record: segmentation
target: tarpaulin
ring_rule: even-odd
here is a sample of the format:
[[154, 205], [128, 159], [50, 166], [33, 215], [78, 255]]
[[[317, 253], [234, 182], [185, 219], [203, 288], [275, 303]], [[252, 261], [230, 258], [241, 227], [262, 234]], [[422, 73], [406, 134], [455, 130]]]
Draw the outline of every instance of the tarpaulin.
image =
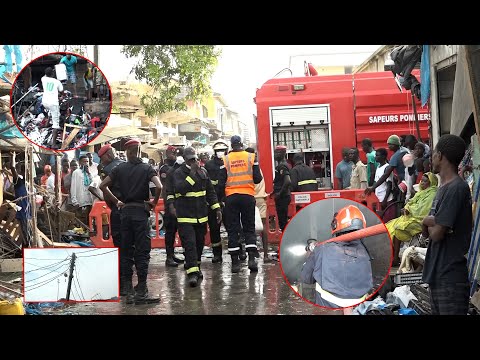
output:
[[424, 107], [427, 103], [429, 99], [430, 95], [430, 62], [429, 49], [429, 45], [423, 45], [423, 50], [421, 60], [421, 69], [420, 67], [421, 75], [421, 106]]

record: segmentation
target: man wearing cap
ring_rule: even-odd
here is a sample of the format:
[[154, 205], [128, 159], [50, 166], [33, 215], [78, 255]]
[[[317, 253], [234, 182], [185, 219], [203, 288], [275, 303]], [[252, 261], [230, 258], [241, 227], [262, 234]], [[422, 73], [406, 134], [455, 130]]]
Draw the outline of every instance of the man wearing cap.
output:
[[405, 167], [403, 163], [402, 158], [408, 151], [404, 148], [400, 148], [400, 138], [396, 135], [392, 135], [387, 139], [388, 148], [394, 153], [390, 159], [389, 166], [385, 170], [384, 174], [374, 183], [372, 187], [368, 187], [365, 191], [365, 195], [370, 195], [370, 193], [374, 192], [377, 187], [385, 182], [389, 177], [391, 173], [395, 170], [400, 183], [404, 180], [405, 174]]
[[[113, 169], [124, 162], [126, 162], [116, 157], [116, 153], [114, 148], [109, 144], [105, 144], [98, 152], [102, 167], [101, 166], [100, 176], [102, 181], [108, 176], [109, 176]], [[116, 205], [110, 200], [105, 200], [108, 206], [111, 210], [110, 218], [111, 234], [113, 241], [114, 247], [120, 247], [121, 243], [121, 232], [120, 228], [121, 224], [120, 217], [120, 212]], [[118, 198], [121, 196], [120, 190], [117, 184], [111, 186], [112, 193]], [[122, 296], [126, 295], [124, 289], [119, 289]]]
[[[178, 231], [185, 253], [185, 267], [189, 285], [193, 288], [197, 286], [199, 279], [203, 278], [200, 268], [201, 258], [205, 242], [206, 226], [208, 219], [208, 207], [216, 212], [217, 223], [221, 223], [222, 215], [215, 191], [206, 170], [200, 167], [195, 149], [191, 147], [186, 147], [183, 152], [184, 164], [174, 171], [172, 180], [173, 188], [169, 186], [167, 190], [167, 201], [171, 212], [177, 217], [178, 227]], [[171, 200], [174, 195], [175, 201]]]
[[278, 163], [278, 164], [275, 170], [274, 187], [274, 191], [271, 196], [274, 197], [279, 226], [282, 233], [288, 221], [288, 207], [291, 201], [291, 197], [290, 186], [291, 182], [290, 175], [290, 167], [286, 161], [286, 146], [275, 146], [274, 154], [274, 158]]
[[[162, 197], [164, 201], [164, 215], [165, 237], [165, 244], [167, 257], [165, 263], [166, 267], [175, 267], [184, 262], [182, 259], [177, 258], [174, 254], [174, 245], [176, 232], [178, 227], [176, 218], [167, 205], [167, 180], [170, 184], [173, 176], [173, 172], [181, 166], [176, 161], [176, 146], [169, 145], [166, 150], [166, 157], [165, 162], [159, 169], [160, 180], [162, 184]], [[172, 195], [172, 200], [174, 199], [174, 195]]]
[[244, 151], [241, 136], [235, 135], [231, 139], [231, 144], [232, 150], [224, 159], [225, 168], [219, 175], [222, 182], [226, 182], [225, 191], [226, 198], [225, 203], [226, 227], [228, 234], [228, 248], [232, 261], [232, 273], [236, 273], [240, 271], [240, 243], [239, 234], [242, 229], [245, 237], [245, 247], [248, 254], [248, 267], [253, 273], [259, 270], [255, 259], [258, 253], [255, 232], [255, 184], [260, 183], [263, 178], [258, 165], [255, 161], [255, 155]]
[[[156, 172], [151, 165], [143, 163], [141, 158], [140, 141], [135, 138], [126, 142], [127, 161], [115, 167], [101, 183], [100, 188], [105, 195], [106, 201], [110, 201], [120, 209], [121, 235], [120, 258], [120, 275], [121, 287], [127, 295], [126, 304], [136, 304], [155, 303], [160, 301], [160, 297], [150, 297], [148, 293], [147, 278], [151, 247], [151, 240], [149, 234], [149, 223], [150, 211], [155, 208], [160, 196], [162, 186]], [[149, 182], [154, 181], [157, 188], [154, 200], [150, 202]], [[134, 289], [132, 284], [133, 270], [133, 264], [135, 264], [138, 282]], [[109, 187], [117, 188], [119, 197], [112, 193]]]
[[[220, 172], [225, 168], [223, 160], [224, 157], [228, 151], [228, 145], [221, 140], [213, 145], [214, 157], [210, 160], [206, 162], [205, 167], [211, 180], [213, 186], [215, 190], [218, 200], [224, 199], [225, 195], [225, 179], [220, 176]], [[220, 225], [216, 220], [216, 212], [210, 209], [209, 214], [209, 221], [208, 221], [210, 233], [211, 244], [214, 257], [212, 259], [212, 263], [222, 263], [223, 259], [221, 254], [223, 253], [220, 232]], [[221, 206], [222, 210], [224, 206], [222, 202]], [[224, 219], [223, 218], [225, 224], [225, 217]]]

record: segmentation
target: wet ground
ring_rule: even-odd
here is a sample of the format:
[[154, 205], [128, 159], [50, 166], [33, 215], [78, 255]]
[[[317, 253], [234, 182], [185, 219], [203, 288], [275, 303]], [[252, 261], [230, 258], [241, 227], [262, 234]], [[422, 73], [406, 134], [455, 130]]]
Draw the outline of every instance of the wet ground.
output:
[[117, 315], [267, 315], [322, 315], [343, 314], [343, 311], [333, 311], [320, 308], [306, 302], [297, 296], [285, 282], [278, 262], [263, 262], [263, 253], [259, 261], [259, 273], [251, 273], [244, 261], [244, 267], [239, 274], [231, 274], [231, 268], [230, 257], [224, 253], [224, 262], [220, 264], [212, 264], [209, 252], [204, 252], [203, 262], [201, 266], [204, 278], [198, 287], [191, 289], [186, 281], [185, 271], [182, 264], [178, 268], [165, 267], [165, 257], [164, 250], [152, 249], [148, 283], [150, 294], [160, 295], [162, 303], [150, 305], [127, 305], [123, 297], [120, 302], [104, 302], [79, 303], [68, 307], [68, 311], [74, 314]]

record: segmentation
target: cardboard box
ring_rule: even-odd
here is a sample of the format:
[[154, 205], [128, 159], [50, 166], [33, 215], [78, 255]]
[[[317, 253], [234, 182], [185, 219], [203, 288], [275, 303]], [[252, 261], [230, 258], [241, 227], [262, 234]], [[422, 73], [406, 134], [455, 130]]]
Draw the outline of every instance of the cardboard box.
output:
[[64, 81], [67, 80], [67, 76], [66, 67], [64, 63], [55, 65], [56, 78], [60, 81]]

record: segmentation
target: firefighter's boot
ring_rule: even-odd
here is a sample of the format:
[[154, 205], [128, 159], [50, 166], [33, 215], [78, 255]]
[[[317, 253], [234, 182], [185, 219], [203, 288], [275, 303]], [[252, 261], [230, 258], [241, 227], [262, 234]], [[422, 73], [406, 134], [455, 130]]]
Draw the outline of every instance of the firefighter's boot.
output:
[[251, 272], [258, 272], [258, 267], [257, 263], [256, 256], [255, 257], [257, 251], [255, 250], [251, 251], [249, 251], [248, 256], [248, 268], [249, 268]]
[[174, 254], [172, 257], [174, 261], [178, 264], [183, 264], [184, 262], [185, 261], [181, 259], [176, 257]]
[[166, 262], [165, 260], [165, 265], [168, 267], [178, 267], [178, 263], [175, 260], [173, 255], [167, 255]]
[[221, 263], [223, 262], [222, 253], [222, 247], [220, 246], [215, 246], [217, 247], [213, 247], [213, 253], [214, 257], [212, 259], [212, 263]]
[[121, 278], [120, 291], [120, 295], [122, 296], [126, 296], [126, 303], [129, 304], [133, 304], [134, 302], [134, 295], [135, 293], [132, 282], [132, 278], [128, 278]]
[[132, 282], [132, 279], [130, 278], [123, 278], [123, 276], [120, 280], [120, 296], [126, 296], [131, 293], [134, 293]]
[[188, 282], [190, 287], [195, 287], [198, 285], [199, 279], [199, 272], [194, 272], [187, 274], [187, 276]]
[[239, 255], [233, 255], [232, 253], [231, 258], [232, 263], [231, 272], [234, 273], [238, 273], [240, 270], [241, 265], [240, 262]]
[[157, 297], [153, 297], [149, 296], [148, 292], [148, 288], [146, 283], [146, 279], [145, 281], [139, 281], [139, 282], [135, 288], [135, 294], [134, 301], [135, 305], [146, 304], [159, 303], [161, 298]]

